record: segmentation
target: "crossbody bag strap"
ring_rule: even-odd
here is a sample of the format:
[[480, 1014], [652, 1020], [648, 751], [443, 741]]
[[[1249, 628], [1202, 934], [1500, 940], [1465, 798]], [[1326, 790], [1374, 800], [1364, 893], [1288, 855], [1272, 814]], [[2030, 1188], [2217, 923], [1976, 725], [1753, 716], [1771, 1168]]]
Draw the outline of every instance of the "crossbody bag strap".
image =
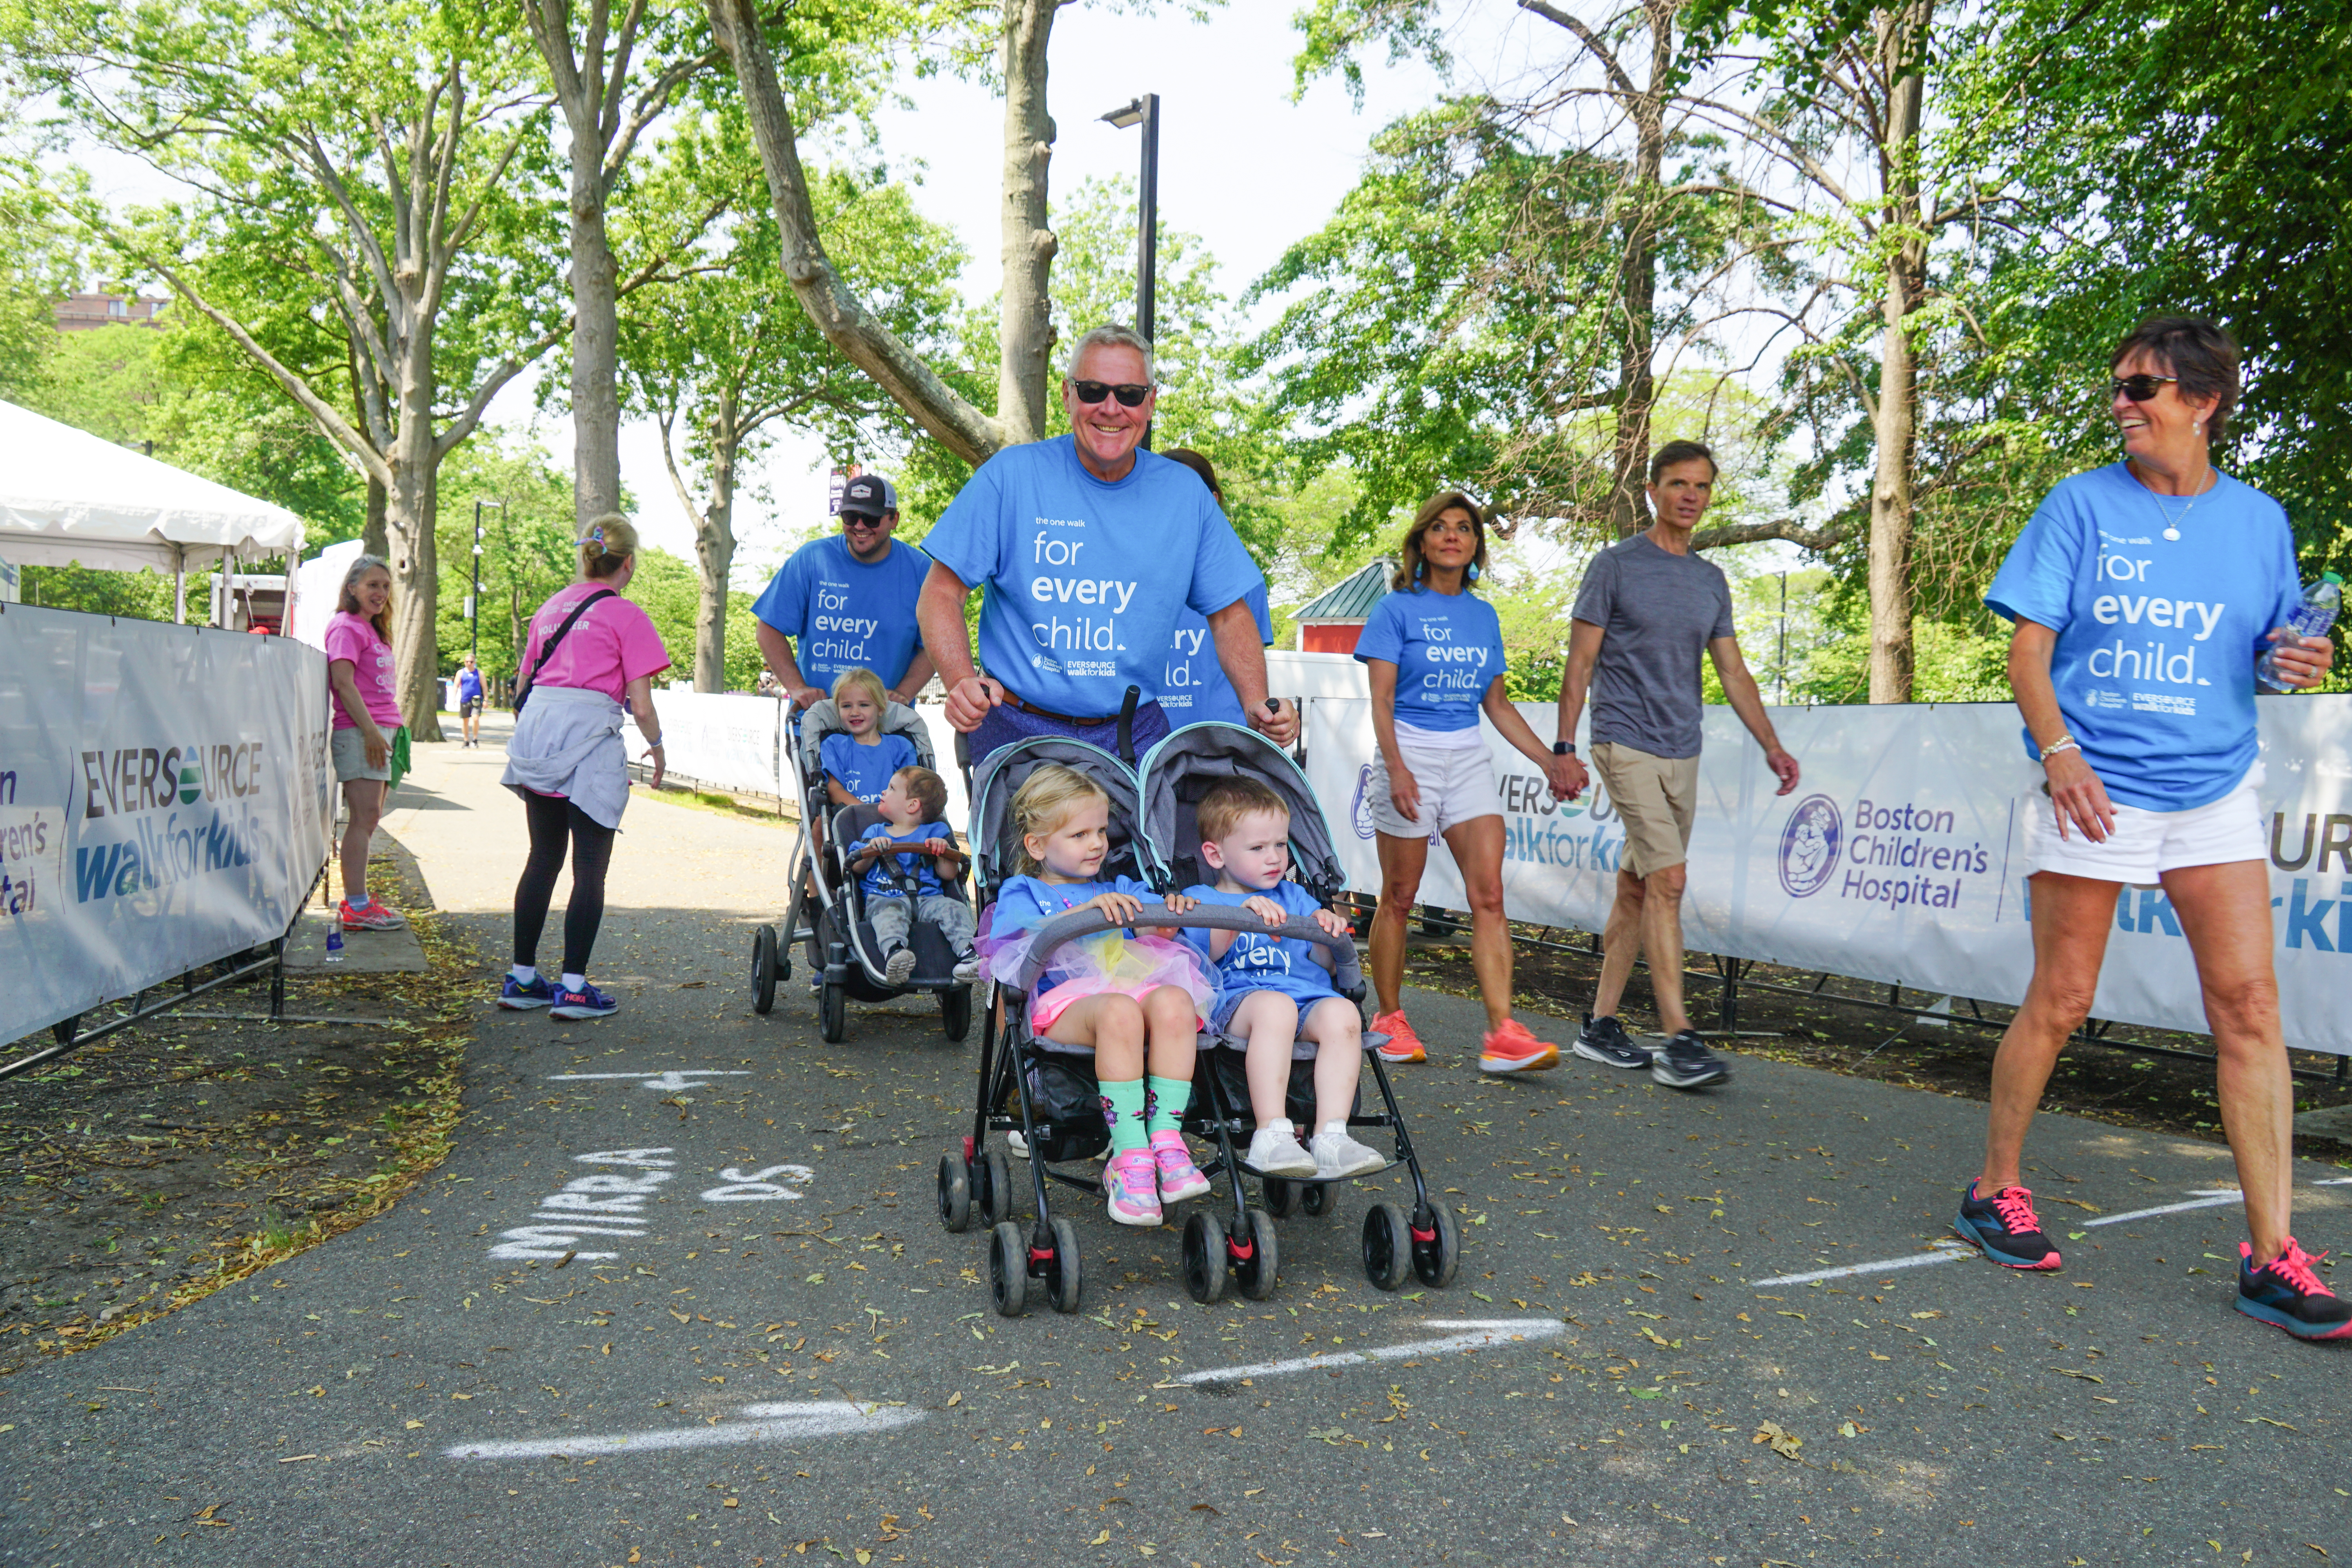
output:
[[602, 600], [618, 596], [614, 589], [600, 589], [584, 599], [572, 609], [542, 647], [539, 657], [526, 679], [517, 700], [518, 709], [525, 702], [540, 673], [563, 638], [589, 608]]

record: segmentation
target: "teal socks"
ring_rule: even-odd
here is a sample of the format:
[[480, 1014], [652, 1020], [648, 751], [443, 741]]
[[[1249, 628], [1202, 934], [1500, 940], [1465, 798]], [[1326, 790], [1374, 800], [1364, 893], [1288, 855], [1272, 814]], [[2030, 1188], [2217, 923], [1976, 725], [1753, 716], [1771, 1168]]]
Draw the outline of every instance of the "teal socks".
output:
[[1181, 1118], [1189, 1105], [1192, 1087], [1188, 1080], [1173, 1080], [1153, 1076], [1147, 1079], [1149, 1088], [1147, 1102], [1146, 1130], [1149, 1134], [1178, 1130]]
[[1105, 1116], [1109, 1131], [1113, 1155], [1148, 1147], [1146, 1115], [1148, 1093], [1143, 1080], [1104, 1081], [1099, 1084]]

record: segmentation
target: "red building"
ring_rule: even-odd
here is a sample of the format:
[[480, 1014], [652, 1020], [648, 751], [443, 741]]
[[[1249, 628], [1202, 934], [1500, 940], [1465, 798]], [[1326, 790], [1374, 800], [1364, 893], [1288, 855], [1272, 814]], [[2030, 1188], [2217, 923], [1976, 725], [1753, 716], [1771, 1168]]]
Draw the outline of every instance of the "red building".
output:
[[1352, 654], [1372, 608], [1390, 591], [1389, 579], [1394, 569], [1391, 563], [1382, 561], [1370, 563], [1296, 611], [1294, 618], [1298, 629], [1297, 652]]
[[88, 331], [116, 323], [162, 329], [166, 323], [159, 318], [169, 304], [169, 300], [142, 298], [135, 295], [106, 292], [80, 292], [67, 297], [53, 307], [54, 324], [59, 331]]

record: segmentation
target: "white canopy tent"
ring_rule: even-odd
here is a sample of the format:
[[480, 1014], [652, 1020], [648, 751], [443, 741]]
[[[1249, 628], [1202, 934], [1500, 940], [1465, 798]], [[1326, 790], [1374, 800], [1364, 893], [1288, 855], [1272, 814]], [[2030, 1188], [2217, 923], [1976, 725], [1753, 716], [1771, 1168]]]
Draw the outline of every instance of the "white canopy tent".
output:
[[304, 524], [295, 513], [8, 403], [0, 401], [0, 559], [16, 565], [71, 565], [112, 570], [172, 572], [178, 580], [178, 619], [185, 620], [185, 573], [220, 561], [284, 556], [289, 563], [288, 592], [294, 594], [292, 563], [299, 560]]

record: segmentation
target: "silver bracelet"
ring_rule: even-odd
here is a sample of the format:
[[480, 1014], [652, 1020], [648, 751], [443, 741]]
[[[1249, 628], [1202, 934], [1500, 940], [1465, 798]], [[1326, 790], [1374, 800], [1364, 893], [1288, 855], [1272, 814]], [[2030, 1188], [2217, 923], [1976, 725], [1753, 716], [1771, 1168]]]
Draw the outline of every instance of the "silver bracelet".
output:
[[2052, 756], [2069, 750], [2080, 752], [2079, 742], [2069, 733], [2063, 733], [2058, 739], [2041, 748], [2042, 761], [2046, 764]]

